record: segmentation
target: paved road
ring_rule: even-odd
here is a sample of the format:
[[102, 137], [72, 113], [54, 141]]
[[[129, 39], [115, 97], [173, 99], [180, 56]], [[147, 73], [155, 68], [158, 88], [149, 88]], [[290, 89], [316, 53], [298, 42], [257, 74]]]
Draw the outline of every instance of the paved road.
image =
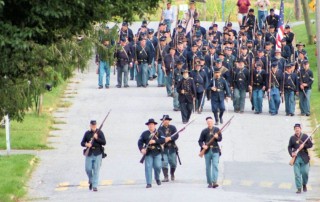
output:
[[[60, 109], [53, 115], [58, 119], [68, 123], [55, 126], [62, 130], [52, 131], [48, 142], [56, 149], [39, 152], [40, 164], [33, 174], [29, 184], [29, 192], [28, 199], [36, 201], [139, 201], [143, 200], [164, 201], [193, 201], [203, 198], [210, 198], [222, 201], [305, 201], [307, 197], [315, 199], [320, 199], [319, 185], [314, 176], [319, 177], [319, 167], [315, 166], [311, 168], [311, 189], [308, 193], [297, 196], [294, 192], [293, 170], [288, 164], [289, 158], [286, 148], [294, 123], [302, 122], [306, 132], [310, 131], [307, 120], [299, 116], [291, 117], [284, 116], [283, 105], [279, 116], [272, 117], [267, 114], [267, 100], [264, 100], [264, 114], [256, 115], [252, 113], [248, 104], [244, 114], [234, 114], [229, 102], [225, 120], [235, 115], [232, 124], [224, 133], [222, 145], [222, 156], [220, 160], [219, 188], [215, 190], [206, 188], [204, 159], [198, 157], [199, 148], [197, 143], [201, 130], [206, 126], [204, 118], [211, 115], [209, 102], [205, 102], [205, 108], [202, 114], [193, 116], [197, 119], [180, 137], [178, 143], [183, 164], [177, 168], [176, 181], [158, 186], [154, 185], [152, 189], [145, 190], [144, 166], [138, 162], [141, 156], [137, 148], [137, 141], [142, 131], [147, 129], [144, 124], [150, 116], [158, 120], [164, 114], [168, 114], [173, 117], [172, 123], [179, 129], [182, 125], [180, 112], [172, 112], [172, 99], [166, 96], [165, 88], [158, 88], [155, 80], [151, 81], [148, 88], [137, 88], [134, 81], [129, 81], [130, 88], [115, 88], [115, 75], [111, 76], [111, 89], [97, 89], [97, 77], [94, 64], [92, 61], [89, 71], [82, 74], [78, 72], [70, 84], [66, 93], [71, 95], [75, 98], [67, 98], [74, 103], [69, 109]], [[84, 170], [84, 159], [80, 145], [84, 131], [88, 129], [90, 119], [102, 120], [109, 109], [113, 109], [103, 129], [106, 136], [108, 157], [102, 163], [99, 192], [95, 193], [87, 191], [87, 180]]]
[[[62, 130], [52, 131], [48, 141], [56, 149], [39, 152], [40, 164], [33, 174], [28, 186], [28, 200], [33, 201], [150, 201], [194, 201], [208, 198], [220, 201], [304, 201], [308, 200], [313, 201], [320, 200], [319, 180], [320, 174], [318, 166], [312, 166], [310, 173], [310, 191], [306, 194], [296, 195], [293, 177], [293, 169], [288, 165], [289, 157], [287, 153], [287, 146], [289, 138], [292, 133], [294, 123], [302, 122], [304, 131], [309, 133], [311, 129], [307, 119], [299, 116], [289, 117], [284, 116], [284, 105], [281, 105], [281, 113], [277, 116], [271, 117], [267, 112], [267, 99], [264, 100], [264, 113], [260, 115], [252, 114], [251, 106], [246, 105], [245, 114], [234, 114], [230, 101], [227, 105], [228, 110], [225, 115], [225, 120], [235, 115], [232, 123], [223, 135], [222, 148], [222, 155], [220, 159], [219, 188], [214, 190], [206, 188], [205, 169], [204, 159], [198, 157], [199, 148], [197, 143], [201, 130], [206, 127], [205, 117], [211, 116], [210, 103], [206, 101], [203, 113], [194, 115], [196, 121], [185, 131], [181, 135], [178, 141], [182, 163], [177, 169], [176, 181], [157, 186], [154, 181], [152, 189], [145, 190], [144, 165], [139, 163], [141, 156], [137, 147], [137, 141], [142, 131], [147, 129], [144, 123], [151, 117], [159, 120], [163, 114], [169, 114], [173, 119], [172, 123], [179, 129], [182, 125], [180, 112], [173, 112], [172, 98], [166, 96], [165, 88], [158, 88], [156, 81], [151, 81], [148, 88], [137, 88], [134, 81], [129, 82], [130, 88], [115, 88], [116, 77], [111, 75], [111, 89], [97, 89], [97, 76], [95, 72], [96, 65], [91, 61], [89, 70], [84, 73], [76, 73], [65, 94], [71, 95], [65, 100], [73, 102], [72, 107], [65, 109], [60, 109], [53, 114], [55, 118], [67, 123], [54, 126]], [[98, 193], [88, 192], [87, 179], [84, 169], [84, 159], [80, 142], [84, 133], [88, 128], [90, 119], [102, 120], [109, 109], [113, 109], [103, 128], [107, 141], [106, 151], [109, 155], [103, 162], [100, 175], [100, 186]]]

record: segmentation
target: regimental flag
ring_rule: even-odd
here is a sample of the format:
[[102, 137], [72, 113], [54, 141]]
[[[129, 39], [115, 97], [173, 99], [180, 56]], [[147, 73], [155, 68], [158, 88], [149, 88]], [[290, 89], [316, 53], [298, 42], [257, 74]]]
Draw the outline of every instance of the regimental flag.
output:
[[283, 0], [281, 0], [280, 11], [278, 24], [277, 28], [278, 28], [276, 39], [276, 49], [281, 49], [281, 41], [284, 36], [284, 4]]

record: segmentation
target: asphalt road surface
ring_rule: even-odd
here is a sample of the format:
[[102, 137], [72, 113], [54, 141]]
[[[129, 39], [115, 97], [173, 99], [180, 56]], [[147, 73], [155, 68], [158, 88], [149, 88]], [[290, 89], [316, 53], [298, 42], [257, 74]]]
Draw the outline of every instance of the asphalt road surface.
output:
[[[205, 161], [197, 155], [200, 149], [197, 142], [201, 132], [206, 126], [205, 118], [212, 115], [210, 103], [206, 101], [203, 113], [191, 115], [197, 120], [181, 133], [177, 143], [179, 147], [182, 164], [178, 166], [176, 173], [176, 181], [165, 183], [158, 187], [154, 180], [152, 189], [145, 189], [144, 166], [139, 163], [141, 155], [136, 144], [142, 131], [147, 130], [145, 123], [151, 117], [158, 121], [165, 114], [169, 114], [173, 119], [171, 123], [178, 128], [183, 127], [180, 112], [173, 112], [172, 98], [167, 96], [165, 88], [159, 88], [156, 81], [149, 81], [148, 88], [136, 88], [136, 81], [129, 81], [130, 88], [116, 88], [116, 76], [111, 74], [111, 89], [98, 89], [97, 78], [95, 72], [96, 66], [91, 60], [89, 70], [84, 73], [77, 72], [67, 88], [65, 100], [73, 103], [71, 107], [58, 109], [54, 114], [55, 119], [65, 123], [54, 125], [61, 130], [52, 131], [48, 139], [49, 143], [54, 149], [39, 152], [40, 163], [34, 172], [28, 185], [28, 201], [91, 201], [109, 201], [113, 202], [140, 201], [198, 201], [202, 200], [219, 201], [237, 201], [241, 202], [260, 201], [316, 201], [320, 200], [319, 180], [320, 174], [318, 165], [312, 165], [310, 171], [310, 181], [309, 191], [300, 195], [295, 194], [293, 168], [287, 164], [290, 160], [287, 150], [289, 138], [293, 133], [293, 124], [302, 123], [303, 131], [308, 133], [312, 130], [306, 117], [297, 116], [287, 117], [284, 112], [284, 104], [281, 104], [280, 114], [276, 116], [269, 116], [268, 111], [268, 99], [264, 99], [262, 114], [256, 115], [251, 110], [251, 106], [247, 97], [245, 114], [234, 114], [231, 102], [227, 103], [227, 111], [224, 117], [225, 121], [234, 115], [231, 125], [223, 132], [222, 151], [219, 166], [219, 182], [220, 186], [216, 189], [207, 189], [205, 173]], [[80, 143], [84, 133], [89, 127], [89, 121], [95, 118], [98, 122], [98, 126], [110, 108], [112, 110], [103, 128], [107, 142], [106, 150], [108, 157], [103, 161], [100, 173], [100, 184], [98, 192], [89, 191], [84, 166], [84, 159]]]

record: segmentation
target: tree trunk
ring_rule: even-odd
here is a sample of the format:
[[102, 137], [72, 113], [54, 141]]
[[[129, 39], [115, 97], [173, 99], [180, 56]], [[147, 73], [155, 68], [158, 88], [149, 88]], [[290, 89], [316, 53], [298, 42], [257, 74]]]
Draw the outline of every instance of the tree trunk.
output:
[[308, 43], [309, 45], [312, 44], [313, 40], [311, 29], [311, 25], [308, 11], [308, 5], [306, 0], [301, 0], [302, 4], [303, 11], [305, 24], [308, 37]]
[[296, 20], [300, 20], [301, 18], [301, 5], [299, 0], [295, 0], [294, 2], [295, 10], [295, 16]]

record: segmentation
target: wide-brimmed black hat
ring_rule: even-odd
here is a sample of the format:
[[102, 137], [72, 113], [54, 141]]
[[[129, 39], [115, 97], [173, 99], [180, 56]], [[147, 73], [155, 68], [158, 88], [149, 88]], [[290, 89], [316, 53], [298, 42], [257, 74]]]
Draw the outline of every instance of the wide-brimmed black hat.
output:
[[162, 120], [167, 120], [171, 121], [173, 119], [168, 116], [170, 115], [163, 115], [163, 117], [159, 120], [164, 121]]
[[149, 121], [145, 123], [145, 125], [149, 125], [150, 123], [157, 124], [157, 122], [154, 122], [156, 121], [152, 118], [148, 120]]
[[296, 43], [296, 47], [301, 46], [305, 47], [305, 44], [304, 44], [300, 42], [297, 44]]

